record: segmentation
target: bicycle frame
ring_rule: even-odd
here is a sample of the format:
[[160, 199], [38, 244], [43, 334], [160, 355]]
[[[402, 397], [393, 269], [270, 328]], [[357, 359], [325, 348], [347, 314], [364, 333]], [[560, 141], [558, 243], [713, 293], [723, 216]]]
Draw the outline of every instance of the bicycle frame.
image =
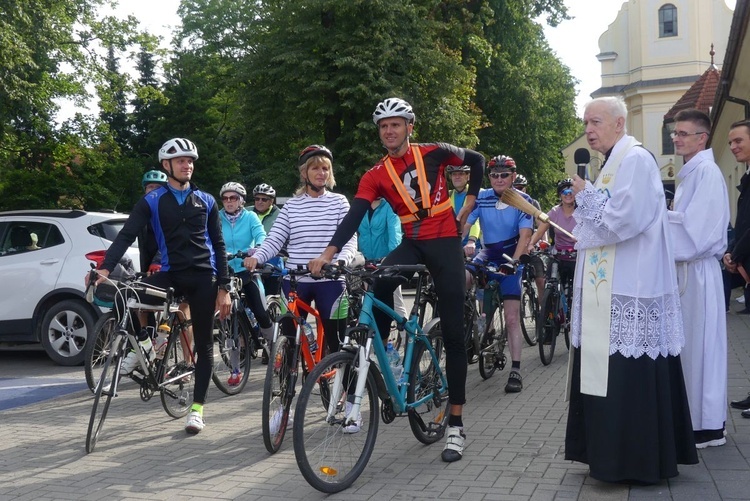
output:
[[[366, 382], [366, 377], [370, 369], [370, 355], [374, 351], [379, 367], [378, 371], [382, 377], [396, 413], [401, 414], [430, 400], [435, 399], [434, 395], [428, 395], [417, 401], [407, 404], [406, 397], [408, 383], [399, 384], [393, 375], [387, 357], [385, 348], [373, 316], [373, 307], [388, 315], [391, 319], [396, 321], [399, 330], [404, 330], [408, 333], [404, 357], [402, 380], [408, 382], [412, 369], [412, 362], [414, 346], [417, 341], [424, 342], [433, 361], [437, 361], [437, 356], [419, 324], [418, 313], [419, 297], [415, 299], [409, 318], [402, 317], [391, 308], [375, 297], [372, 291], [368, 289], [364, 296], [358, 325], [348, 330], [344, 342], [344, 346], [350, 345], [350, 333], [367, 328], [367, 339], [364, 346], [358, 346], [359, 368], [354, 401], [351, 410], [346, 417], [348, 421], [358, 415]], [[338, 371], [334, 377], [331, 399], [328, 410], [328, 420], [332, 419], [343, 391], [342, 382], [343, 374]], [[442, 387], [447, 388], [447, 379], [438, 365]], [[439, 318], [433, 318], [425, 327], [426, 332], [436, 323], [439, 322]], [[421, 287], [422, 275], [417, 286], [417, 296]]]
[[[280, 331], [281, 321], [285, 318], [292, 318], [296, 329], [295, 336], [295, 345], [301, 349], [295, 351], [295, 355], [294, 366], [292, 370], [295, 375], [297, 374], [299, 358], [297, 354], [300, 351], [303, 361], [308, 369], [312, 368], [323, 358], [323, 354], [325, 347], [325, 335], [321, 317], [319, 311], [298, 297], [296, 290], [296, 284], [290, 284], [290, 291], [288, 297], [282, 291], [280, 298], [286, 310], [277, 320], [274, 325], [273, 344], [275, 345], [279, 335], [282, 335]], [[302, 331], [301, 324], [304, 319], [302, 313], [311, 315], [315, 318], [316, 340], [318, 347], [317, 351], [313, 355], [306, 335], [302, 335]], [[283, 270], [282, 275], [288, 275], [288, 270]], [[290, 280], [294, 281], [296, 279], [292, 276]]]

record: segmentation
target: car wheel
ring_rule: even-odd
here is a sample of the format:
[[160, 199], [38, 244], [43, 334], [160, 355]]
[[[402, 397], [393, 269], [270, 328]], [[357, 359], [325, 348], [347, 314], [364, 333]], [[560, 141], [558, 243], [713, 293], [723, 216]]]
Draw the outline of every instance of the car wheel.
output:
[[52, 305], [47, 311], [43, 318], [41, 326], [41, 342], [49, 357], [55, 362], [61, 365], [68, 366], [81, 365], [84, 360], [86, 343], [92, 336], [95, 323], [95, 319], [87, 305], [81, 301], [75, 300], [63, 300]]

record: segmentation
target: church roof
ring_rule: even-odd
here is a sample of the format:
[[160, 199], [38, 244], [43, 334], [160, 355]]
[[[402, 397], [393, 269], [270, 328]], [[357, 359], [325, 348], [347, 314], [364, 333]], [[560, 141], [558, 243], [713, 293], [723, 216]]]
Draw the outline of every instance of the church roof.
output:
[[714, 102], [719, 84], [720, 80], [720, 72], [714, 63], [713, 58], [715, 53], [712, 44], [710, 53], [711, 57], [711, 64], [709, 67], [664, 116], [664, 123], [670, 123], [674, 121], [674, 116], [680, 111], [687, 109], [694, 108], [704, 112], [710, 116], [710, 109]]

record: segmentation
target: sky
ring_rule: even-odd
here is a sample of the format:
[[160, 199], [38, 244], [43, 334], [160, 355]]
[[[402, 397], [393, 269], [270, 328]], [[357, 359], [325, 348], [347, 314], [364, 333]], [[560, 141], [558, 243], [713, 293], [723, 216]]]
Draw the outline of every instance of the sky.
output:
[[[614, 20], [625, 0], [565, 0], [570, 15], [573, 19], [564, 21], [558, 26], [553, 28], [544, 24], [544, 32], [550, 46], [562, 62], [570, 69], [571, 75], [579, 81], [576, 87], [577, 93], [576, 106], [579, 115], [582, 115], [582, 107], [590, 98], [590, 94], [601, 86], [601, 66], [596, 56], [600, 51], [598, 45], [599, 38]], [[176, 12], [180, 0], [122, 0], [115, 13], [124, 16], [130, 14], [135, 15], [143, 25], [152, 33], [163, 37], [165, 47], [170, 43], [172, 29], [180, 23]], [[735, 0], [725, 0], [730, 7], [734, 8]]]

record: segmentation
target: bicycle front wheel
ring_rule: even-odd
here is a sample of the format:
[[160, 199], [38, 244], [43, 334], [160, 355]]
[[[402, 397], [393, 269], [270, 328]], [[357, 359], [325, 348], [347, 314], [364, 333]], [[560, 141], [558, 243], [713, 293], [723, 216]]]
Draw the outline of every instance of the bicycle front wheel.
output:
[[536, 320], [538, 316], [539, 307], [535, 290], [533, 284], [523, 289], [520, 306], [521, 326], [522, 333], [528, 345], [533, 346], [537, 344]]
[[168, 415], [174, 418], [179, 418], [187, 415], [192, 404], [194, 395], [195, 375], [195, 369], [193, 351], [193, 347], [180, 327], [174, 325], [168, 343], [165, 355], [158, 370], [158, 377], [160, 384], [160, 395], [163, 406]]
[[506, 361], [504, 350], [507, 339], [507, 333], [505, 329], [501, 304], [493, 297], [490, 310], [487, 314], [485, 331], [482, 335], [480, 342], [480, 353], [479, 368], [480, 376], [486, 380], [493, 376], [497, 368], [504, 368]]
[[84, 369], [86, 382], [90, 390], [94, 393], [101, 376], [104, 365], [110, 353], [110, 347], [117, 327], [114, 312], [110, 311], [101, 316], [97, 321], [94, 327], [93, 332], [94, 340], [87, 346], [84, 358]]
[[[408, 414], [409, 422], [414, 436], [421, 442], [428, 445], [434, 443], [443, 437], [448, 421], [450, 405], [448, 401], [448, 388], [443, 383], [441, 375], [445, 374], [445, 352], [441, 329], [437, 326], [427, 334], [427, 339], [417, 343], [414, 350], [407, 392], [407, 404], [412, 404], [425, 398], [431, 397], [421, 404], [410, 408]], [[431, 354], [426, 344], [428, 341], [434, 351], [435, 359]]]
[[537, 327], [538, 346], [541, 360], [544, 365], [549, 365], [554, 354], [556, 339], [560, 329], [557, 317], [558, 301], [558, 296], [555, 290], [547, 289], [544, 293], [541, 312], [538, 320]]
[[108, 356], [103, 364], [100, 377], [94, 392], [94, 401], [89, 422], [86, 441], [86, 452], [90, 453], [94, 451], [111, 403], [112, 398], [116, 395], [120, 377], [119, 373], [125, 351], [127, 344], [127, 336], [118, 336], [112, 341]]
[[223, 320], [216, 316], [214, 321], [213, 340], [214, 345], [213, 352], [213, 366], [212, 379], [215, 385], [224, 393], [228, 395], [236, 395], [243, 390], [248, 380], [251, 361], [251, 348], [249, 327], [238, 311]]
[[270, 453], [274, 453], [278, 451], [283, 441], [289, 420], [289, 413], [294, 392], [295, 379], [292, 374], [293, 365], [294, 348], [286, 336], [279, 336], [273, 349], [266, 372], [262, 404], [262, 427], [264, 444]]
[[[295, 410], [293, 429], [293, 440], [296, 459], [302, 474], [311, 486], [322, 492], [333, 493], [346, 489], [357, 479], [366, 466], [374, 448], [379, 421], [377, 392], [374, 379], [370, 374], [365, 375], [366, 383], [361, 403], [360, 414], [351, 421], [346, 420], [351, 406], [347, 392], [355, 388], [358, 371], [358, 355], [345, 351], [330, 354], [316, 365], [303, 384]], [[321, 398], [321, 395], [330, 395], [331, 386], [337, 373], [341, 376], [343, 392], [340, 399], [333, 403], [332, 414], [329, 418], [329, 398]]]

